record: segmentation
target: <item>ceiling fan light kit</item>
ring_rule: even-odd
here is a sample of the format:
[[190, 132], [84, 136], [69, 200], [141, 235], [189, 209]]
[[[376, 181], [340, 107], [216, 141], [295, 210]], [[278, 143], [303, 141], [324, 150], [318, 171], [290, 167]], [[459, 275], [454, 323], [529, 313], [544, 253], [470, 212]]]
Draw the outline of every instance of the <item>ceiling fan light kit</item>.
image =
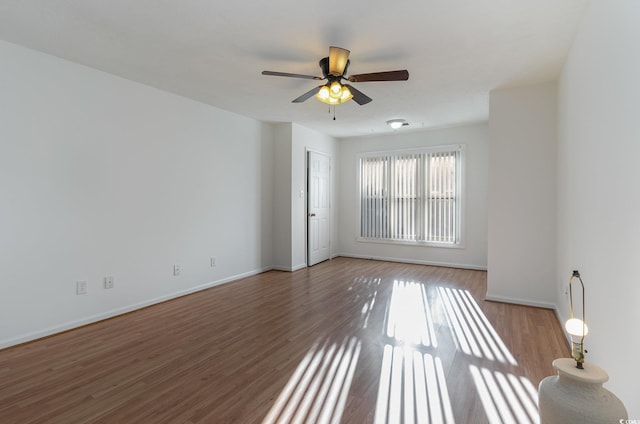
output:
[[314, 96], [321, 102], [331, 105], [342, 104], [352, 99], [360, 105], [368, 104], [372, 99], [351, 85], [341, 83], [345, 80], [353, 83], [379, 81], [403, 81], [408, 80], [409, 74], [407, 70], [389, 71], [345, 76], [350, 63], [349, 58], [350, 51], [339, 47], [331, 46], [329, 56], [320, 60], [319, 65], [323, 73], [323, 77], [272, 71], [262, 71], [263, 75], [290, 77], [317, 80], [327, 80], [326, 84], [316, 87], [292, 101], [294, 103], [301, 103]]
[[343, 103], [352, 99], [353, 95], [349, 89], [346, 85], [341, 85], [339, 82], [335, 81], [330, 85], [321, 86], [317, 94], [316, 93], [316, 98], [322, 102], [330, 105], [334, 105]]

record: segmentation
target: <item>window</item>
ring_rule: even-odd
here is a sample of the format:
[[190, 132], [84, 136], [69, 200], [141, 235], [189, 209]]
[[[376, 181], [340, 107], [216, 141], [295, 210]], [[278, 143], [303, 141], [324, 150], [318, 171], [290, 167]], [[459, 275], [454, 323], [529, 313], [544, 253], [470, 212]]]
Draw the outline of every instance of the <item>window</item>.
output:
[[383, 152], [364, 154], [359, 157], [360, 219], [360, 240], [371, 240], [421, 243], [451, 246], [461, 245], [461, 231], [463, 146], [446, 146], [434, 148], [406, 151]]

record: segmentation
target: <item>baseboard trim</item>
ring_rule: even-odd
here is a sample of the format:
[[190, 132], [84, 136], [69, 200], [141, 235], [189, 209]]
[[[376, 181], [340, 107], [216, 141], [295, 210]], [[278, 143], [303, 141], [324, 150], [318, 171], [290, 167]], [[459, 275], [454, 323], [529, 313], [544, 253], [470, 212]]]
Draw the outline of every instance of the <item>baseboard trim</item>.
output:
[[306, 263], [302, 263], [292, 267], [292, 271], [296, 271], [302, 269], [307, 268], [307, 264]]
[[557, 308], [555, 304], [550, 303], [531, 300], [499, 296], [489, 295], [488, 294], [485, 296], [485, 300], [490, 301], [505, 303], [515, 304], [535, 307], [555, 310], [557, 316]]
[[305, 264], [301, 264], [294, 266], [290, 267], [276, 266], [271, 267], [271, 269], [280, 271], [291, 272], [306, 268], [308, 266]]
[[184, 296], [220, 285], [232, 282], [244, 278], [262, 273], [273, 269], [273, 267], [265, 267], [203, 284], [184, 290], [168, 294], [144, 301], [107, 311], [77, 320], [65, 323], [29, 333], [9, 339], [4, 340], [0, 340], [0, 349], [3, 349], [32, 341], [101, 321], [151, 306], [157, 304]]
[[422, 265], [434, 266], [464, 269], [486, 271], [488, 267], [484, 266], [475, 265], [441, 262], [417, 260], [413, 259], [388, 257], [343, 253], [339, 253], [332, 257], [347, 257], [351, 258], [375, 260]]

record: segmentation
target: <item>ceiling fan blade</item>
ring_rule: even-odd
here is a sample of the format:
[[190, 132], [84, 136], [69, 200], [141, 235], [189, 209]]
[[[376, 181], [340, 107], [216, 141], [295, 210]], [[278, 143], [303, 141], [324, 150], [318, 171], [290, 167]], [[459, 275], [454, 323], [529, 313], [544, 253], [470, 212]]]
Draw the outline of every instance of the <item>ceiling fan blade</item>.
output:
[[273, 71], [262, 71], [262, 75], [278, 76], [287, 77], [291, 77], [308, 79], [319, 80], [323, 80], [324, 78], [316, 76], [314, 76], [299, 74], [281, 72]]
[[339, 47], [331, 46], [329, 54], [329, 74], [336, 76], [342, 76], [347, 65], [348, 60], [350, 51]]
[[354, 75], [349, 76], [347, 79], [351, 82], [361, 82], [384, 81], [403, 81], [408, 80], [409, 74], [407, 70], [397, 70], [395, 71], [391, 71], [370, 73]]
[[360, 105], [363, 105], [368, 103], [372, 101], [372, 99], [363, 93], [352, 86], [347, 84], [343, 85], [348, 88], [353, 96], [352, 99], [353, 100]]
[[301, 103], [305, 101], [313, 96], [318, 93], [319, 89], [323, 86], [317, 86], [319, 87], [314, 88], [306, 93], [293, 100], [292, 103]]

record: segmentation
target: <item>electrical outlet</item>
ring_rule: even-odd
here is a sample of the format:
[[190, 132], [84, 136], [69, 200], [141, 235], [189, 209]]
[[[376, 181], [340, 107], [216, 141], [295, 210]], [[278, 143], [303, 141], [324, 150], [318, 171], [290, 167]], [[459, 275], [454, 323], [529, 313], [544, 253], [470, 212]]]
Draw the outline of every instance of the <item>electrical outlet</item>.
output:
[[211, 268], [216, 267], [216, 259], [215, 257], [211, 257], [210, 260], [210, 266], [213, 267]]
[[114, 286], [114, 277], [112, 276], [108, 276], [104, 278], [104, 289], [112, 289]]
[[175, 264], [173, 268], [173, 275], [176, 276], [180, 275], [181, 273], [181, 266], [179, 264]]
[[87, 282], [88, 281], [77, 281], [76, 284], [76, 294], [79, 295], [86, 295], [88, 291]]

